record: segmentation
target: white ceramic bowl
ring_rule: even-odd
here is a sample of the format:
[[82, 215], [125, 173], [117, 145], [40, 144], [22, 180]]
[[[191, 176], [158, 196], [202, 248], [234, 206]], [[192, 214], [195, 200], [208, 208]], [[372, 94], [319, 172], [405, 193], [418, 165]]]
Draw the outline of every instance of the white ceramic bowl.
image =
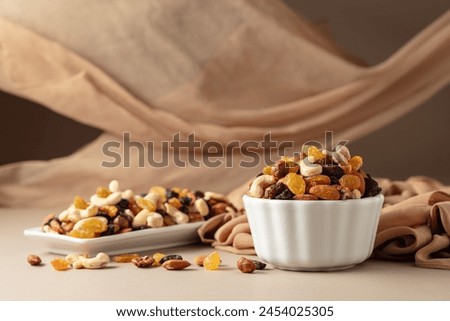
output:
[[379, 219], [384, 198], [381, 194], [374, 197], [359, 199], [331, 201], [320, 200], [316, 201], [259, 199], [245, 195], [243, 199], [257, 255], [264, 261], [271, 264], [280, 269], [312, 271], [335, 270], [349, 268], [367, 259], [372, 253]]

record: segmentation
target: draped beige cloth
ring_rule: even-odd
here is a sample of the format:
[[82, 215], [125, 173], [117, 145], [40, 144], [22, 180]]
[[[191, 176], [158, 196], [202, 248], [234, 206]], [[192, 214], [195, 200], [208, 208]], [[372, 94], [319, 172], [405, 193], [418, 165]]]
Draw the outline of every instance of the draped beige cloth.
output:
[[[174, 165], [164, 168], [138, 167], [135, 161], [130, 168], [107, 168], [100, 166], [105, 157], [101, 151], [105, 143], [112, 140], [120, 141], [124, 132], [130, 132], [133, 141], [154, 141], [156, 147], [179, 131], [183, 138], [193, 132], [202, 143], [213, 140], [225, 145], [231, 141], [261, 141], [264, 134], [270, 132], [276, 141], [292, 141], [298, 146], [310, 139], [322, 140], [324, 131], [334, 131], [335, 138], [356, 139], [400, 117], [434, 94], [450, 81], [450, 11], [444, 14], [385, 61], [375, 66], [367, 67], [358, 64], [310, 23], [293, 12], [281, 2], [269, 0], [247, 1], [232, 0], [220, 1], [182, 0], [129, 1], [121, 0], [109, 1], [91, 0], [37, 1], [11, 0], [0, 3], [0, 90], [35, 101], [60, 114], [105, 131], [100, 137], [72, 155], [48, 161], [30, 161], [0, 166], [0, 206], [66, 207], [74, 195], [86, 191], [84, 196], [90, 195], [97, 185], [104, 185], [112, 178], [118, 179], [124, 187], [145, 191], [151, 185], [182, 186], [228, 192], [254, 175], [256, 169], [237, 166], [244, 156], [237, 154], [231, 167], [210, 168], [206, 166], [182, 168]], [[154, 149], [154, 159], [160, 159], [162, 150]], [[132, 155], [137, 160], [137, 151], [133, 148]]]

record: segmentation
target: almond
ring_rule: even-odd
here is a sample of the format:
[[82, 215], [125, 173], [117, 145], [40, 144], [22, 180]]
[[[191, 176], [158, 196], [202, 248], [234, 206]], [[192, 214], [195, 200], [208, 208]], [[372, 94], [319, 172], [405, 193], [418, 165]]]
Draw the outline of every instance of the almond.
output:
[[162, 266], [168, 270], [181, 270], [186, 268], [190, 266], [191, 264], [191, 263], [185, 260], [173, 259], [171, 260], [169, 260], [163, 263]]

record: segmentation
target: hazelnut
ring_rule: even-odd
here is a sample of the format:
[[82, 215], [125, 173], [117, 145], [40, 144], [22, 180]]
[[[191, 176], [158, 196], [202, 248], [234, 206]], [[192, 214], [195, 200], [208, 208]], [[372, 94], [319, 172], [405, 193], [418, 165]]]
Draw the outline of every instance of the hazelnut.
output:
[[35, 266], [40, 265], [42, 261], [40, 257], [36, 255], [30, 255], [27, 257], [27, 261], [30, 265]]
[[256, 269], [256, 265], [253, 261], [243, 257], [241, 257], [237, 262], [237, 266], [240, 271], [244, 273], [251, 273], [255, 271]]

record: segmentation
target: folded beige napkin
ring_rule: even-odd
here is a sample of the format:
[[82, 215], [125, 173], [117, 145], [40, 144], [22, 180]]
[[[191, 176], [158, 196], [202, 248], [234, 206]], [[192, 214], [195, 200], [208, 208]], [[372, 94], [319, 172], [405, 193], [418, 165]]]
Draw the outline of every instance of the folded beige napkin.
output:
[[398, 181], [380, 180], [380, 185], [384, 188], [385, 198], [385, 204], [380, 218], [373, 257], [382, 259], [397, 260], [413, 260], [417, 266], [429, 268], [450, 269], [450, 187], [446, 187], [438, 181], [425, 177], [412, 177], [405, 181]]
[[208, 220], [199, 228], [198, 232], [202, 241], [207, 244], [211, 244], [215, 248], [239, 254], [248, 254], [246, 255], [256, 254], [253, 243], [246, 215], [241, 211], [237, 213], [226, 213], [220, 214]]
[[[378, 179], [385, 195], [385, 204], [380, 218], [373, 257], [380, 259], [408, 261], [415, 261], [417, 266], [428, 268], [450, 269], [450, 188], [431, 178], [420, 176], [416, 176], [403, 181], [392, 181], [388, 179]], [[199, 234], [203, 242], [219, 249], [241, 254], [255, 254], [254, 248], [250, 230], [246, 215], [242, 211], [238, 213], [225, 213], [214, 217], [207, 221], [199, 230]], [[245, 185], [230, 195], [230, 199], [238, 201], [245, 191]]]

